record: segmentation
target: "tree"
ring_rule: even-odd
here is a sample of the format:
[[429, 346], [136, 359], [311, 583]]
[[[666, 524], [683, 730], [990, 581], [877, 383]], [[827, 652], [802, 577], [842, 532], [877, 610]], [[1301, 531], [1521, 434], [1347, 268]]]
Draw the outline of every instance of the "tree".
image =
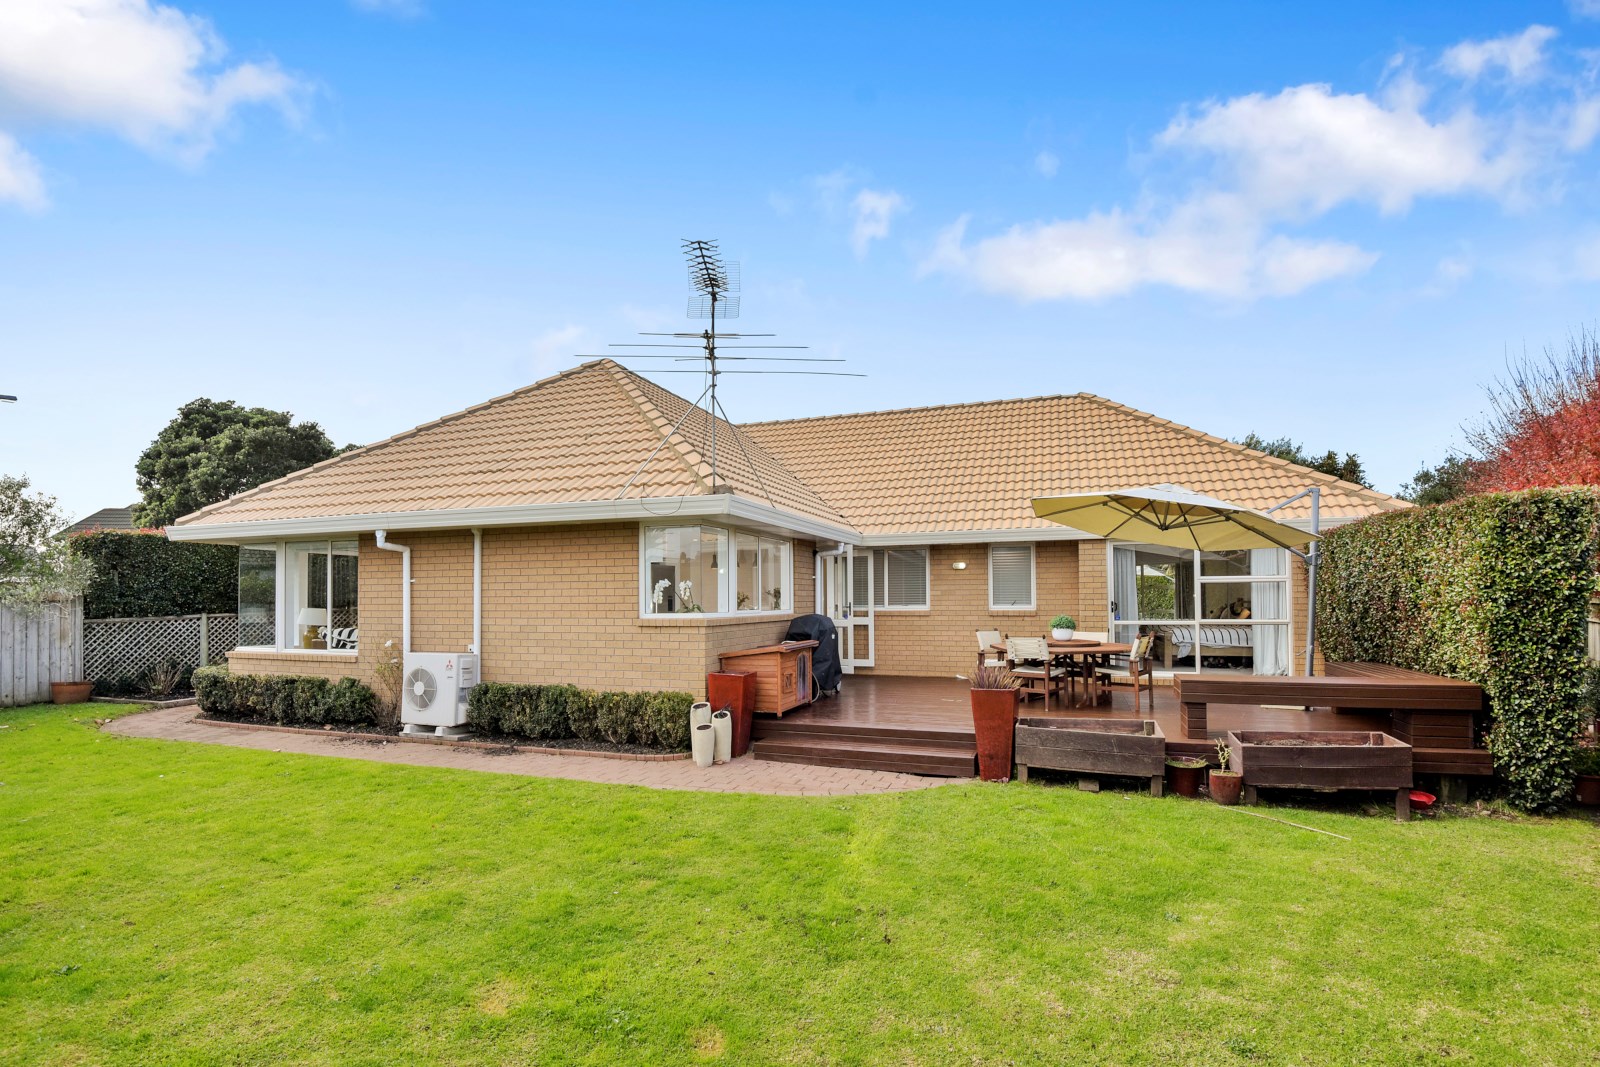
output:
[[1487, 388], [1491, 408], [1479, 425], [1468, 428], [1469, 440], [1482, 457], [1471, 483], [1477, 491], [1515, 490], [1531, 488], [1600, 484], [1600, 338], [1589, 328], [1571, 336], [1563, 353], [1548, 347], [1541, 359], [1524, 356], [1509, 365], [1507, 374]]
[[1470, 494], [1482, 463], [1476, 459], [1452, 454], [1435, 466], [1420, 468], [1411, 481], [1403, 485], [1398, 495], [1402, 498], [1420, 505], [1445, 503]]
[[1342, 458], [1332, 449], [1319, 457], [1313, 456], [1305, 452], [1302, 445], [1286, 436], [1267, 441], [1253, 432], [1237, 442], [1244, 446], [1343, 480], [1371, 488], [1358, 454], [1346, 452]]
[[81, 594], [92, 572], [89, 564], [72, 556], [63, 540], [53, 535], [67, 523], [54, 498], [41, 492], [30, 492], [31, 485], [26, 477], [0, 476], [0, 602], [24, 606], [35, 605], [56, 598]]
[[163, 527], [181, 516], [339, 454], [319, 425], [313, 422], [292, 423], [292, 414], [201, 398], [184, 405], [136, 462], [136, 475], [143, 501], [135, 508], [134, 521], [143, 527]]

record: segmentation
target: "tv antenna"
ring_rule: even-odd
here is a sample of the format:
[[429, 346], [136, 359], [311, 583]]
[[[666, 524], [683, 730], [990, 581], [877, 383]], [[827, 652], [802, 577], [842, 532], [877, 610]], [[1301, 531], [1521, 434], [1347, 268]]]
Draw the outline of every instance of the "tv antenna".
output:
[[[773, 338], [776, 334], [717, 332], [717, 319], [738, 319], [740, 311], [740, 264], [723, 260], [716, 240], [685, 239], [681, 243], [686, 263], [690, 292], [687, 305], [687, 318], [710, 320], [700, 332], [640, 332], [641, 336], [674, 339], [669, 341], [608, 344], [609, 348], [652, 348], [701, 349], [700, 354], [611, 353], [603, 358], [652, 359], [701, 363], [699, 368], [665, 368], [650, 373], [703, 374], [707, 380], [703, 391], [617, 494], [621, 498], [694, 410], [704, 410], [709, 420], [709, 459], [711, 492], [732, 492], [725, 482], [719, 484], [717, 427], [718, 417], [733, 425], [718, 397], [718, 379], [723, 374], [840, 376], [864, 378], [865, 374], [827, 370], [770, 368], [722, 369], [718, 362], [844, 363], [838, 358], [720, 354], [718, 342]], [[807, 345], [755, 344], [722, 344], [721, 350], [807, 350]], [[770, 503], [771, 496], [740, 435], [733, 437]]]

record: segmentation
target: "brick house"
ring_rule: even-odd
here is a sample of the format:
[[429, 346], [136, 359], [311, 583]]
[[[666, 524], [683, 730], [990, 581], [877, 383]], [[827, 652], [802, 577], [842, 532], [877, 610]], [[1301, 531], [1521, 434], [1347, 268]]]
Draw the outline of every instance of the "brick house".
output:
[[[701, 690], [720, 652], [775, 642], [795, 615], [823, 611], [838, 622], [848, 671], [948, 677], [971, 667], [978, 629], [1038, 635], [1061, 613], [1074, 615], [1079, 629], [1125, 638], [1143, 627], [1157, 632], [1164, 673], [1205, 670], [1293, 671], [1306, 608], [1304, 567], [1279, 549], [1206, 554], [1103, 540], [1033, 517], [1032, 498], [1168, 482], [1249, 507], [1265, 508], [1311, 485], [1321, 486], [1322, 523], [1332, 525], [1407, 505], [1400, 501], [1086, 393], [733, 426], [608, 360], [600, 360], [351, 452], [186, 516], [166, 530], [171, 539], [239, 544], [241, 646], [229, 655], [234, 671], [369, 676], [378, 651], [410, 629], [412, 649], [427, 651], [479, 650], [486, 681], [570, 682], [587, 687]], [[1309, 518], [1300, 504], [1274, 516], [1295, 524]], [[402, 590], [405, 566], [410, 568], [409, 619]]]

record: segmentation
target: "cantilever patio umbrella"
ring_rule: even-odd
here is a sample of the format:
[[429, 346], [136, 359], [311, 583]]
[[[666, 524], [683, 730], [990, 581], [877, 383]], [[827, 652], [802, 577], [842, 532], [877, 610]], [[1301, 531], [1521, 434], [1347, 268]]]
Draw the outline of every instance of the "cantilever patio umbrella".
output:
[[1291, 551], [1307, 562], [1309, 591], [1306, 651], [1307, 674], [1311, 673], [1315, 643], [1316, 548], [1320, 489], [1314, 488], [1280, 503], [1276, 508], [1308, 494], [1312, 499], [1312, 532], [1275, 520], [1268, 514], [1197, 493], [1177, 485], [1161, 484], [1153, 486], [1033, 499], [1033, 512], [1039, 517], [1106, 538], [1205, 551], [1220, 551], [1277, 547]]

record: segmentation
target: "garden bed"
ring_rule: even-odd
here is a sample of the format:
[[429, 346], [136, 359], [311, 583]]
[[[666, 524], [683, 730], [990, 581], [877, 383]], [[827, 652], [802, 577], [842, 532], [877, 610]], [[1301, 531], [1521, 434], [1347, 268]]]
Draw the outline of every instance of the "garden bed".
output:
[[1084, 775], [1149, 778], [1152, 795], [1161, 796], [1167, 741], [1155, 720], [1088, 718], [1025, 717], [1017, 720], [1015, 735], [1015, 758], [1018, 781], [1026, 781], [1029, 768], [1060, 770]]
[[1227, 734], [1232, 766], [1243, 773], [1246, 803], [1254, 803], [1258, 787], [1322, 790], [1396, 790], [1396, 811], [1402, 818], [1410, 811], [1405, 797], [1412, 784], [1412, 747], [1385, 733], [1366, 731], [1315, 731], [1311, 732], [1237, 731]]
[[259, 717], [243, 717], [201, 713], [193, 721], [228, 728], [269, 731], [371, 743], [405, 742], [474, 749], [492, 752], [590, 756], [604, 758], [646, 761], [680, 760], [690, 758], [688, 753], [667, 751], [634, 745], [622, 745], [601, 741], [587, 741], [575, 738], [550, 741], [533, 741], [526, 738], [502, 736], [451, 738], [406, 734], [395, 728], [382, 727], [375, 724], [325, 724], [321, 726], [287, 726]]

